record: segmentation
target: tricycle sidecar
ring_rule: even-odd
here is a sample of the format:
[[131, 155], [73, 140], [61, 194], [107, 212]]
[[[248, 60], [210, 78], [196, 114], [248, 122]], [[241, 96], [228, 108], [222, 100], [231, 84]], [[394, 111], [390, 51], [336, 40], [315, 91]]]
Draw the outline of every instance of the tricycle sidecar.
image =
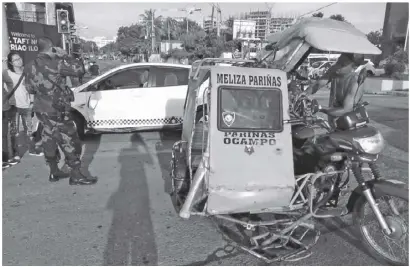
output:
[[269, 203], [274, 203], [278, 209], [287, 209], [294, 193], [295, 181], [293, 174], [292, 145], [290, 125], [283, 122], [288, 120], [287, 78], [285, 72], [278, 70], [214, 66], [201, 67], [200, 71], [192, 71], [185, 108], [182, 141], [175, 144], [174, 157], [185, 160], [182, 168], [174, 163], [174, 169], [180, 169], [179, 173], [190, 177], [182, 177], [190, 180], [191, 189], [180, 212], [181, 217], [188, 217], [196, 201], [206, 198], [206, 204], [202, 212], [209, 214], [226, 214], [252, 211], [258, 213], [268, 211]]

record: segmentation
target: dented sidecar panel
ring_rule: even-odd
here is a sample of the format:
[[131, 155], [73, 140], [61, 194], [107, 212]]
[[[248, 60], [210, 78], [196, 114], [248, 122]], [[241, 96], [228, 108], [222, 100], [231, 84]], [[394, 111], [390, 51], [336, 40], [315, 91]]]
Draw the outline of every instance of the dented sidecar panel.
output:
[[207, 185], [208, 190], [207, 213], [212, 214], [222, 214], [242, 212], [262, 212], [274, 209], [288, 208], [291, 198], [294, 194], [295, 184], [293, 165], [291, 130], [290, 125], [282, 122], [289, 119], [288, 108], [287, 80], [285, 72], [279, 70], [230, 67], [213, 67], [211, 73], [211, 101], [209, 121], [209, 170], [207, 174]]

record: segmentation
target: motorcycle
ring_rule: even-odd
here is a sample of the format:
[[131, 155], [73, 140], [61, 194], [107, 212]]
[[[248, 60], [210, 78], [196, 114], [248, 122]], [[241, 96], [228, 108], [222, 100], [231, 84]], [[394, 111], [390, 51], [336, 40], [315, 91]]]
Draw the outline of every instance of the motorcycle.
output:
[[[297, 68], [309, 54], [313, 47], [320, 49], [324, 43], [332, 51], [355, 50], [352, 44], [361, 38], [360, 45], [353, 53], [377, 54], [381, 52], [351, 25], [329, 19], [308, 18], [303, 20], [284, 31], [274, 43], [274, 51], [262, 59], [267, 61], [272, 54], [272, 64], [262, 64], [259, 60], [205, 59], [195, 62], [192, 66], [184, 112], [181, 140], [173, 145], [171, 162], [172, 202], [180, 217], [186, 219], [194, 215], [210, 218], [223, 236], [233, 245], [267, 262], [300, 260], [313, 254], [311, 250], [321, 236], [315, 219], [333, 218], [352, 214], [354, 224], [364, 245], [374, 257], [389, 264], [408, 265], [408, 222], [402, 214], [408, 212], [408, 186], [397, 180], [383, 178], [376, 162], [384, 146], [384, 140], [379, 131], [368, 124], [369, 120], [365, 107], [367, 103], [360, 105], [352, 112], [338, 118], [335, 127], [317, 116], [320, 107], [316, 101], [301, 93], [291, 106], [288, 98], [287, 73]], [[329, 43], [327, 38], [317, 38], [321, 35], [328, 36], [341, 33], [345, 42]], [[396, 254], [388, 248], [381, 248], [387, 240], [400, 245]], [[219, 63], [235, 64], [235, 66], [218, 66]], [[319, 134], [315, 132], [316, 127], [325, 132]], [[357, 180], [357, 185], [352, 184], [352, 176]], [[381, 235], [382, 240], [376, 240], [375, 235]], [[371, 173], [370, 177], [366, 179], [365, 173]], [[373, 232], [370, 226], [374, 226], [377, 230]]]

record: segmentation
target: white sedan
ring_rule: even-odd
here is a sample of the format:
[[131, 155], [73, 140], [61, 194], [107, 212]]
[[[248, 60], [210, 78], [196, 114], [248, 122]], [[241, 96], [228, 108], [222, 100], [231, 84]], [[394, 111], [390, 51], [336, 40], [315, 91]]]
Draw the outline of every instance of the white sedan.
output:
[[180, 127], [182, 123], [183, 110], [186, 97], [190, 70], [191, 66], [187, 65], [160, 63], [136, 63], [119, 66], [111, 70], [74, 89], [75, 100], [72, 104], [72, 113], [81, 139], [87, 130], [103, 132], [121, 132], [150, 129], [154, 130], [169, 127]]
[[323, 75], [334, 63], [335, 65], [335, 61], [318, 61], [313, 63], [308, 77], [311, 79], [317, 79]]

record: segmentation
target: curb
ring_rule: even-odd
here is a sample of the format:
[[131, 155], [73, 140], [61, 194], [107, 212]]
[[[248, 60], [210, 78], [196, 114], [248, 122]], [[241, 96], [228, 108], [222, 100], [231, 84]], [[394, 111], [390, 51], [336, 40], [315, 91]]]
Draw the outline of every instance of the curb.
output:
[[409, 95], [409, 91], [401, 90], [399, 91], [389, 91], [373, 92], [365, 92], [365, 94], [370, 95], [390, 95], [395, 96], [408, 97]]

